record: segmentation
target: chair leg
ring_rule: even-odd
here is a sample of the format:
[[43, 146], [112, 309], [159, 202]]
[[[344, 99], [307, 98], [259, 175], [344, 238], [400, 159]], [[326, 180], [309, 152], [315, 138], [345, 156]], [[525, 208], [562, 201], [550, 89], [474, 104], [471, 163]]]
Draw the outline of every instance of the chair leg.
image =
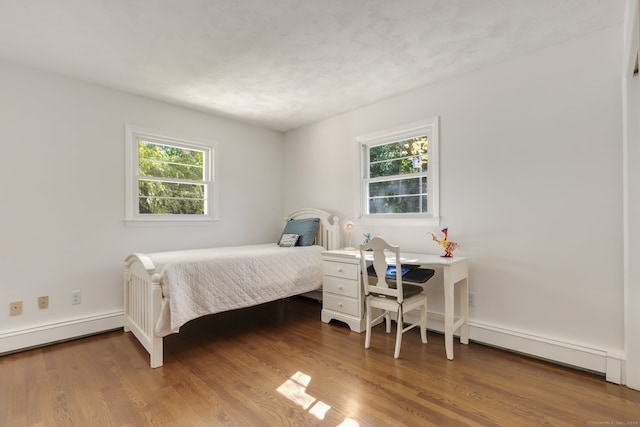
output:
[[395, 359], [399, 358], [401, 344], [403, 331], [403, 319], [402, 306], [399, 306], [397, 316], [397, 327], [396, 340], [394, 356]]
[[366, 349], [370, 348], [371, 332], [371, 308], [369, 299], [366, 299], [366, 326], [365, 345], [365, 349]]
[[388, 335], [391, 331], [391, 320], [389, 311], [385, 311], [384, 320], [385, 322], [386, 332]]
[[420, 328], [422, 343], [427, 343], [427, 335], [426, 331], [427, 327], [427, 304], [426, 302], [422, 305], [421, 310], [421, 323]]

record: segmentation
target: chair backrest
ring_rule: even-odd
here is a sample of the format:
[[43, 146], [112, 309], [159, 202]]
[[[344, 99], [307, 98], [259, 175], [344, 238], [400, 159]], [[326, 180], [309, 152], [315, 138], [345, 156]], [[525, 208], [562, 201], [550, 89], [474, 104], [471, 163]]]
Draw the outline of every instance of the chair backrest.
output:
[[[389, 296], [398, 300], [398, 304], [403, 302], [403, 292], [397, 290], [402, 290], [402, 273], [399, 246], [390, 244], [380, 237], [374, 237], [367, 243], [360, 245], [360, 250], [361, 268], [365, 295], [373, 294]], [[386, 276], [388, 266], [386, 250], [395, 257], [396, 274], [394, 280], [396, 285], [395, 288], [390, 287]], [[377, 277], [369, 276], [367, 272], [368, 264], [372, 256], [373, 258], [373, 268]]]

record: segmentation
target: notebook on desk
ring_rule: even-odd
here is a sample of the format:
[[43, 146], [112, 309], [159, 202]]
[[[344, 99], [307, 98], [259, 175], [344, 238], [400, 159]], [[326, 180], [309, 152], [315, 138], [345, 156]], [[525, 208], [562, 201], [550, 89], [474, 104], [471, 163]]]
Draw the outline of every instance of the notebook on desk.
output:
[[[392, 279], [396, 278], [396, 266], [394, 265], [387, 265], [386, 277]], [[410, 267], [405, 265], [401, 265], [401, 273], [403, 277], [410, 271]]]
[[[426, 268], [421, 268], [419, 265], [403, 264], [401, 265], [402, 273], [402, 277], [404, 282], [425, 283], [435, 274], [435, 270]], [[385, 276], [389, 279], [396, 279], [396, 265], [388, 265]], [[373, 265], [368, 267], [367, 272], [369, 276], [377, 277], [377, 276]]]

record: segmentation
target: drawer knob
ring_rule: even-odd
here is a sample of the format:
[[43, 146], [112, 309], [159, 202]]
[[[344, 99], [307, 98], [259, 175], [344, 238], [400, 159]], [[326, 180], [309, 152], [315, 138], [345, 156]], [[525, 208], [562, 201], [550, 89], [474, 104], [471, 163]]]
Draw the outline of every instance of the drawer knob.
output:
[[338, 287], [339, 290], [342, 290], [343, 288], [342, 284], [341, 286], [340, 284]]
[[345, 271], [341, 268], [339, 268], [338, 267], [337, 272], [342, 273]]
[[340, 307], [343, 307], [343, 304], [342, 303], [338, 303], [339, 308]]

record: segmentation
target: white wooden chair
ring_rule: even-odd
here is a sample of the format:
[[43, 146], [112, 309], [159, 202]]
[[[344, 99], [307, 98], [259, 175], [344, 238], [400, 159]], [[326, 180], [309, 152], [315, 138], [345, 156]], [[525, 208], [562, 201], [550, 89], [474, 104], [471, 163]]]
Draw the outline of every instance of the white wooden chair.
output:
[[[365, 348], [370, 348], [372, 324], [378, 322], [381, 318], [385, 319], [387, 333], [391, 332], [390, 312], [397, 312], [397, 329], [394, 358], [399, 357], [403, 333], [419, 325], [422, 343], [427, 343], [426, 329], [427, 321], [427, 296], [420, 285], [402, 284], [402, 273], [399, 246], [390, 244], [379, 237], [374, 237], [367, 243], [360, 245], [360, 252], [366, 307], [366, 327]], [[394, 279], [387, 283], [387, 265], [385, 250], [389, 251], [391, 255], [395, 256], [395, 264], [396, 270]], [[421, 309], [420, 321], [404, 328], [404, 314], [415, 309]], [[373, 267], [377, 277], [371, 276], [367, 273], [368, 265], [367, 257], [373, 254]], [[374, 308], [382, 309], [383, 313], [372, 320], [372, 312]]]

